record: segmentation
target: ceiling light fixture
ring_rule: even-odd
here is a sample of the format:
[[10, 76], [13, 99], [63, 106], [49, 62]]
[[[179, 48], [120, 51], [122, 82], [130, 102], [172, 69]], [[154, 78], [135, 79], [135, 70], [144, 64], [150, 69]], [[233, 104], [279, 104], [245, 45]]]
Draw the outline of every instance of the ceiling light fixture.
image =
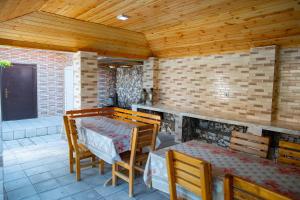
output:
[[123, 21], [128, 20], [129, 17], [125, 15], [121, 14], [122, 15], [118, 15], [117, 18], [118, 20], [122, 20]]

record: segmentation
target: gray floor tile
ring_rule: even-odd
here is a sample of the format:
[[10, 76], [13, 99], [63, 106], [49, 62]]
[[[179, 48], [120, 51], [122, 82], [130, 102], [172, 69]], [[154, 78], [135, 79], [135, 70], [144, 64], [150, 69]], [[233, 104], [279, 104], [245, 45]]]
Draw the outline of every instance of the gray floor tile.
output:
[[82, 192], [74, 195], [71, 197], [75, 200], [97, 200], [104, 199], [101, 195], [94, 190], [89, 190], [84, 192]]
[[106, 197], [111, 195], [117, 192], [124, 190], [124, 188], [127, 186], [124, 184], [120, 185], [119, 185], [115, 187], [111, 186], [106, 186], [106, 187], [102, 185], [100, 186], [98, 186], [94, 188], [96, 191], [97, 192], [102, 196], [106, 198]]
[[23, 171], [19, 171], [17, 172], [6, 174], [4, 174], [4, 182], [6, 182], [22, 178], [26, 177], [25, 173]]
[[34, 184], [40, 182], [42, 182], [53, 178], [53, 176], [48, 172], [44, 172], [46, 173], [43, 173], [35, 175], [29, 177], [30, 181]]
[[45, 166], [41, 166], [37, 167], [28, 169], [25, 170], [26, 175], [29, 176], [35, 175], [38, 174], [45, 172], [49, 171], [48, 170]]
[[67, 191], [68, 195], [71, 195], [81, 192], [91, 189], [91, 186], [90, 186], [83, 182], [78, 182], [74, 183], [64, 186], [64, 189]]
[[77, 182], [76, 181], [76, 178], [74, 174], [70, 175], [67, 175], [56, 178], [56, 179], [61, 186], [67, 185], [73, 183]]
[[30, 186], [26, 186], [12, 191], [8, 192], [7, 193], [8, 200], [16, 200], [23, 199], [23, 198], [32, 196], [37, 193], [36, 192], [33, 186], [31, 184]]
[[120, 191], [118, 192], [117, 192], [108, 196], [105, 197], [106, 200], [135, 200], [135, 199], [134, 197], [130, 198], [129, 199], [128, 193], [127, 193], [124, 191]]
[[63, 168], [52, 170], [50, 170], [51, 175], [54, 177], [60, 177], [65, 175], [70, 174], [69, 169], [69, 167], [63, 167]]
[[63, 187], [61, 187], [41, 193], [39, 195], [42, 200], [52, 200], [61, 199], [61, 198], [69, 196], [67, 192]]
[[26, 177], [24, 178], [23, 178], [11, 181], [5, 183], [4, 187], [7, 192], [20, 188], [26, 186], [31, 185], [31, 183], [27, 177]]
[[27, 197], [21, 200], [43, 200], [37, 195], [32, 195], [34, 196]]
[[14, 173], [15, 172], [22, 171], [22, 169], [20, 165], [15, 165], [11, 166], [2, 168], [4, 169], [4, 174]]
[[34, 186], [37, 192], [40, 193], [54, 189], [60, 186], [58, 182], [54, 179], [51, 179], [43, 182], [41, 182], [34, 184]]
[[150, 193], [146, 193], [138, 195], [137, 195], [134, 197], [138, 200], [169, 200], [169, 199], [166, 194], [164, 194], [158, 191], [157, 191]]

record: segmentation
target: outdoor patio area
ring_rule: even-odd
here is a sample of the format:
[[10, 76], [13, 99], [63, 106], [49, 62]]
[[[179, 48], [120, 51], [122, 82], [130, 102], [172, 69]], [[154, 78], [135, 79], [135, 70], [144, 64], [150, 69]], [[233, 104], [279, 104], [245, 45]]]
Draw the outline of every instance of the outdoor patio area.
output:
[[[115, 199], [119, 200], [128, 199], [128, 184], [120, 181], [118, 186], [114, 188], [113, 186], [104, 187], [104, 183], [111, 175], [111, 168], [106, 164], [105, 175], [99, 175], [98, 168], [91, 168], [82, 170], [82, 180], [77, 182], [74, 174], [69, 174], [68, 157], [68, 150], [67, 141], [60, 139], [60, 135], [56, 134], [10, 141], [3, 142], [4, 154], [4, 186], [6, 195], [8, 200], [13, 200], [26, 199], [35, 200], [40, 199], [44, 200], [61, 199], [69, 200], [92, 199]], [[164, 194], [153, 189], [148, 189], [139, 177], [135, 184], [135, 197], [129, 199], [141, 199], [145, 200], [150, 199], [168, 199]]]

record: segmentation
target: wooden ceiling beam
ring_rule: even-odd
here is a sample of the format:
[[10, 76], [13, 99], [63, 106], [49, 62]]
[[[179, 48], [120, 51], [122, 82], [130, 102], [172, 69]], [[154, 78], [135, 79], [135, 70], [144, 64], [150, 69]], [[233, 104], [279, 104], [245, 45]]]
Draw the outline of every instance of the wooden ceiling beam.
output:
[[111, 27], [95, 23], [87, 22], [45, 12], [33, 12], [23, 16], [0, 23], [0, 38], [9, 43], [24, 46], [28, 45], [35, 48], [46, 48], [48, 49], [52, 47], [56, 49], [70, 51], [94, 51], [101, 55], [134, 58], [146, 58], [152, 55], [144, 34], [118, 28]]

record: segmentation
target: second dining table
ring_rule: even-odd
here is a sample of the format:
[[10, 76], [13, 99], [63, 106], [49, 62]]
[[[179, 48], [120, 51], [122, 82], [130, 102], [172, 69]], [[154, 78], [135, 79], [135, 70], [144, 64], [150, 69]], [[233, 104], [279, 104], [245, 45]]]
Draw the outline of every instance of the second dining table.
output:
[[[144, 174], [144, 182], [148, 185], [163, 192], [169, 193], [169, 189], [165, 154], [170, 149], [181, 152], [194, 157], [202, 159], [212, 164], [213, 188], [213, 200], [224, 200], [223, 179], [225, 174], [231, 174], [239, 176], [277, 192], [294, 199], [300, 199], [300, 168], [295, 166], [280, 164], [275, 164], [273, 161], [252, 156], [220, 147], [215, 145], [209, 144], [194, 140], [179, 144], [152, 152], [149, 155]], [[192, 193], [178, 186], [177, 190], [182, 196], [188, 199], [202, 199], [198, 196], [196, 196]]]

